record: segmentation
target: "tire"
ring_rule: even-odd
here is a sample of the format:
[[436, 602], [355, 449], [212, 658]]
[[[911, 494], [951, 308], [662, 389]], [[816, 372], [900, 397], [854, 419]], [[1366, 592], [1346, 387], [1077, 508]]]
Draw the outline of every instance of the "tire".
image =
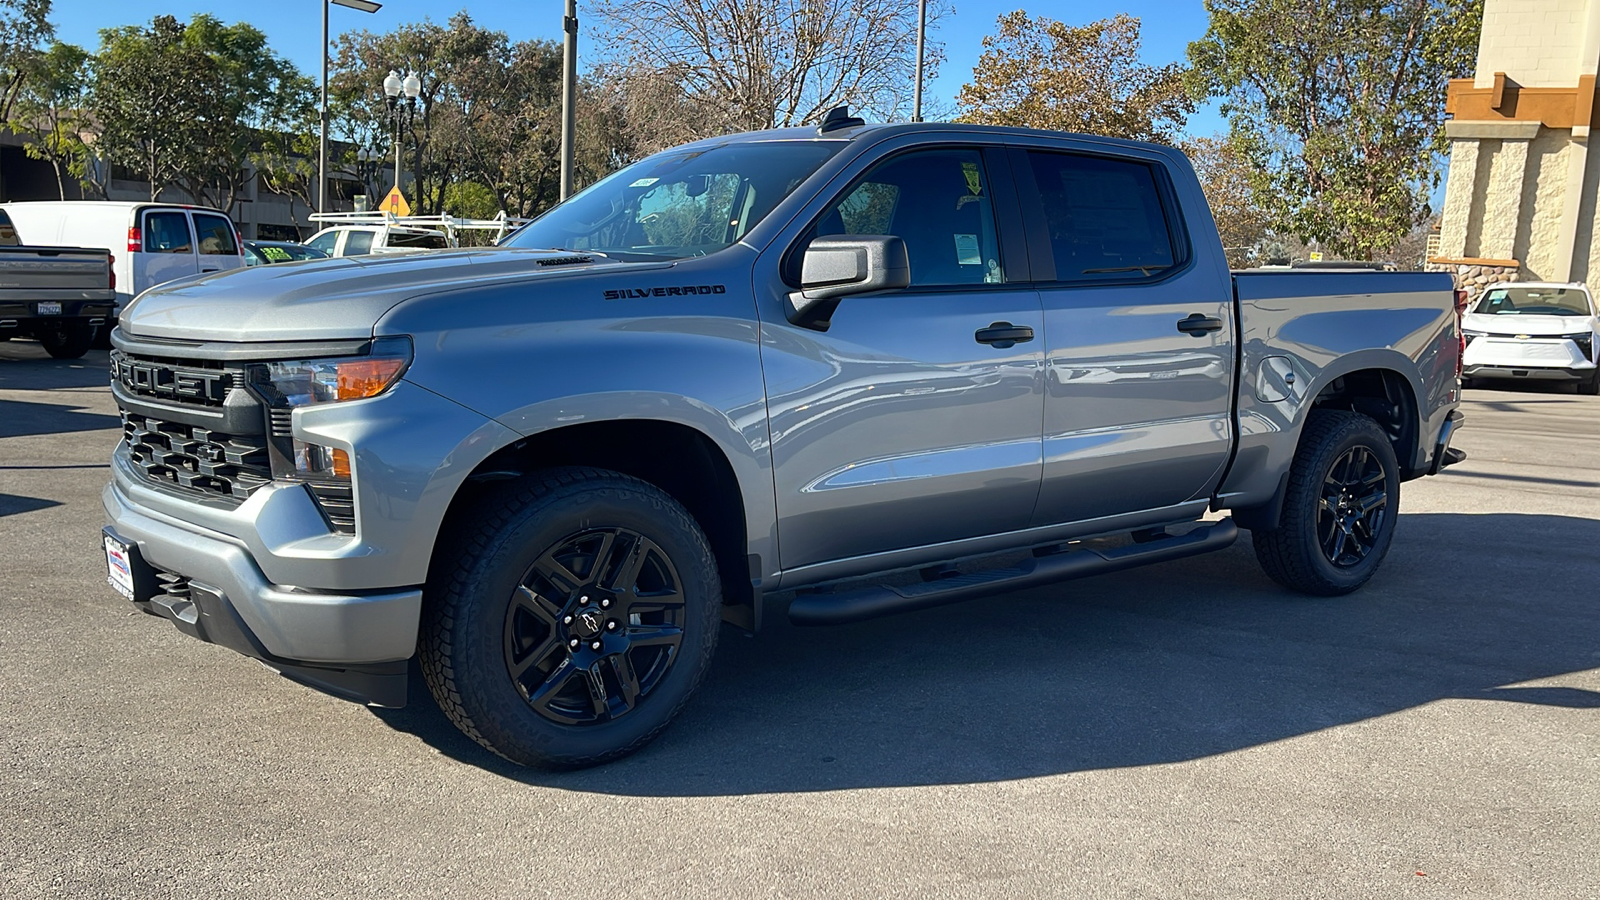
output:
[[83, 357], [89, 351], [94, 336], [93, 329], [86, 325], [71, 325], [55, 330], [42, 331], [37, 334], [37, 339], [53, 359], [75, 359]]
[[[1256, 555], [1267, 575], [1285, 587], [1318, 597], [1348, 594], [1365, 584], [1379, 568], [1391, 545], [1399, 508], [1399, 467], [1388, 437], [1372, 418], [1352, 412], [1324, 410], [1311, 412], [1295, 455], [1277, 529], [1251, 533]], [[1376, 500], [1378, 505], [1363, 515], [1359, 512]]]
[[1593, 396], [1600, 395], [1600, 370], [1596, 370], [1587, 377], [1577, 382], [1577, 393], [1581, 395], [1586, 395]]
[[613, 472], [583, 468], [550, 469], [516, 482], [445, 526], [456, 537], [436, 551], [425, 595], [420, 654], [423, 676], [439, 706], [464, 734], [513, 763], [551, 768], [576, 768], [602, 763], [633, 753], [661, 734], [708, 672], [720, 625], [721, 587], [714, 556], [700, 527], [678, 502], [653, 485]]
[[1463, 390], [1473, 389], [1477, 387], [1477, 385], [1472, 378], [1464, 376], [1460, 377], [1460, 389]]

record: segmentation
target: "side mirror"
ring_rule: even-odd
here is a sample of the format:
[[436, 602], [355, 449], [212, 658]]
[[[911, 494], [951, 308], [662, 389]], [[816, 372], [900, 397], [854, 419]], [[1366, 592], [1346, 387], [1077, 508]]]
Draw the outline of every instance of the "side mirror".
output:
[[886, 235], [858, 235], [818, 238], [812, 241], [804, 252], [801, 267], [801, 290], [789, 295], [789, 319], [796, 324], [823, 327], [837, 299], [848, 295], [909, 285], [911, 276], [908, 252], [902, 238]]

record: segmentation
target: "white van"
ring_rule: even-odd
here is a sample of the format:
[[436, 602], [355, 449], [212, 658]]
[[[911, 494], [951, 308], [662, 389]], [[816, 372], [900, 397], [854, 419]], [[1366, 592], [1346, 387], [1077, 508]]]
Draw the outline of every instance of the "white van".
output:
[[0, 204], [18, 230], [33, 245], [106, 249], [112, 254], [118, 309], [150, 287], [192, 275], [243, 267], [242, 243], [230, 218], [216, 209], [168, 203], [105, 201], [31, 201]]

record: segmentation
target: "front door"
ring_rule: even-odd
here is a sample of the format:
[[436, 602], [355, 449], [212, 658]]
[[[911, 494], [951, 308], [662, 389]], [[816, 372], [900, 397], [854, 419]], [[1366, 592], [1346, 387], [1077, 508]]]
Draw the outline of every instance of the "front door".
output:
[[1042, 526], [1165, 509], [1210, 496], [1233, 446], [1231, 400], [1235, 341], [1231, 281], [1213, 242], [1192, 248], [1182, 228], [1174, 190], [1162, 158], [1027, 150], [1013, 151], [1012, 162], [1031, 232], [1048, 239], [1037, 243], [1055, 269], [1039, 283], [1048, 337], [1045, 380], [1043, 481], [1033, 525]]
[[[1038, 295], [1022, 276], [1010, 283], [997, 232], [994, 190], [1013, 190], [1007, 180], [996, 186], [979, 148], [951, 147], [895, 155], [867, 170], [816, 217], [789, 257], [792, 265], [811, 238], [827, 235], [892, 234], [906, 241], [912, 269], [912, 286], [842, 299], [825, 331], [764, 320], [762, 346], [777, 501], [779, 551], [784, 569], [1019, 529], [1027, 524], [1036, 498], [1041, 470], [1041, 400], [1044, 324]], [[1028, 329], [1031, 340], [996, 340], [997, 326]]]

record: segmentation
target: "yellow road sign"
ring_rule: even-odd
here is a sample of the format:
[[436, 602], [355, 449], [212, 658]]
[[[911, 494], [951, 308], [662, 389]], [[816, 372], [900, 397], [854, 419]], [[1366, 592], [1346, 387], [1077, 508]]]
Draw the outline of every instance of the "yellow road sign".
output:
[[380, 207], [381, 211], [388, 212], [400, 217], [409, 216], [411, 212], [409, 205], [397, 185], [384, 198]]

